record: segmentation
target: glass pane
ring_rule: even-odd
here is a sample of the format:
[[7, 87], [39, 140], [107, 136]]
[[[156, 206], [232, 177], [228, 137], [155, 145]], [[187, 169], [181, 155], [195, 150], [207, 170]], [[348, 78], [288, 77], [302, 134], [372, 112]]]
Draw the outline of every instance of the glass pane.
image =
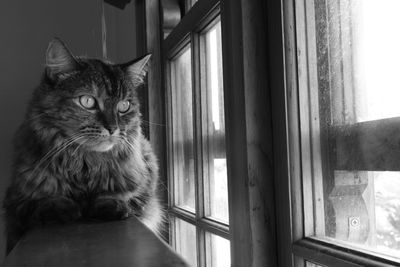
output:
[[400, 258], [400, 172], [369, 172], [373, 178], [375, 203], [375, 227], [374, 232], [376, 232], [375, 236], [376, 238], [375, 243], [379, 250], [384, 251], [388, 254], [397, 254]]
[[204, 183], [205, 209], [206, 215], [223, 222], [229, 223], [228, 205], [227, 174], [226, 158], [225, 135], [225, 127], [223, 85], [222, 60], [221, 31], [221, 23], [218, 21], [215, 25], [202, 34], [201, 39], [201, 64], [202, 72], [201, 76], [202, 86], [202, 112], [204, 163]]
[[207, 243], [207, 266], [214, 267], [229, 267], [231, 266], [230, 249], [230, 241], [226, 239], [216, 235], [210, 233], [206, 233]]
[[400, 10], [400, 1], [396, 0], [353, 0], [353, 11], [355, 19], [353, 28], [355, 41], [354, 57], [355, 63], [354, 74], [357, 84], [356, 91], [359, 96], [356, 106], [356, 121], [362, 121], [375, 120], [385, 118], [400, 116], [400, 106], [397, 100], [400, 98], [400, 92], [398, 84], [398, 76], [400, 72], [397, 62], [400, 62], [400, 35], [395, 33], [399, 30], [400, 22], [399, 12]]
[[174, 217], [175, 223], [175, 248], [178, 253], [185, 259], [186, 259], [190, 266], [197, 266], [196, 232], [196, 228], [195, 226], [180, 219]]
[[310, 233], [330, 241], [362, 250], [374, 252], [390, 257], [396, 261], [400, 260], [400, 163], [399, 137], [400, 119], [400, 94], [398, 78], [400, 70], [397, 64], [400, 60], [400, 35], [396, 34], [400, 26], [400, 0], [327, 0], [307, 2], [304, 17], [308, 32], [304, 36], [307, 44], [306, 59], [309, 69], [308, 77], [299, 79], [307, 79], [307, 85], [299, 91], [300, 103], [303, 157], [308, 156], [302, 160], [303, 178], [306, 184], [308, 177], [314, 177], [304, 191], [305, 200], [310, 194], [307, 188], [313, 188], [313, 202], [305, 203], [314, 211], [306, 214], [306, 220], [314, 217], [314, 226]]
[[191, 50], [188, 46], [183, 53], [171, 61], [171, 86], [172, 94], [171, 98], [172, 116], [172, 120], [171, 124], [172, 128], [173, 171], [174, 181], [174, 204], [178, 206], [194, 212], [195, 210], [195, 190], [194, 159], [193, 112], [192, 90], [191, 59]]

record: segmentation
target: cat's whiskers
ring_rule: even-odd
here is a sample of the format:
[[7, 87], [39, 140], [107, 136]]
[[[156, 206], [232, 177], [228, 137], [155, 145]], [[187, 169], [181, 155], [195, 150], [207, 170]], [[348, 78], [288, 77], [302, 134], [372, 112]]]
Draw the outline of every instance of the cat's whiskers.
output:
[[[81, 133], [76, 133], [78, 134], [74, 134], [69, 138], [62, 142], [60, 146], [58, 146], [54, 147], [45, 154], [39, 161], [36, 165], [34, 169], [30, 175], [28, 181], [30, 181], [30, 180], [34, 174], [38, 171], [41, 166], [49, 160], [53, 158], [57, 154], [65, 148], [72, 144], [79, 139], [83, 137]], [[48, 163], [44, 169], [46, 169], [49, 164]]]
[[[46, 153], [39, 161], [36, 165], [32, 173], [33, 175], [39, 166], [45, 162], [48, 158], [52, 156], [52, 154], [56, 152], [60, 147], [60, 146], [55, 146]], [[61, 142], [61, 146], [71, 140], [76, 136], [78, 136], [78, 134], [74, 135], [71, 136], [71, 137], [67, 139], [62, 143]]]
[[81, 146], [88, 142], [88, 140], [86, 140], [84, 141], [78, 145], [76, 149], [73, 151], [72, 155], [74, 156]]
[[[88, 133], [83, 132], [82, 134], [83, 136], [81, 137], [99, 137], [99, 134], [95, 133], [88, 132]], [[80, 148], [86, 143], [90, 140], [83, 140], [85, 141], [81, 142], [73, 152], [72, 155], [76, 155], [75, 154], [79, 149]]]
[[51, 158], [51, 159], [48, 163], [44, 169], [45, 170], [48, 166], [60, 153], [64, 151], [70, 146], [77, 141], [85, 137], [86, 136], [80, 136], [72, 140], [59, 149]]
[[[59, 154], [70, 146], [76, 141], [85, 137], [86, 136], [78, 135], [74, 137], [76, 138], [72, 138], [72, 137], [68, 139], [62, 143], [61, 147], [55, 147], [58, 148], [56, 151], [53, 151], [52, 155], [47, 158], [42, 164], [46, 162], [48, 163], [41, 169], [39, 174], [41, 174], [47, 169], [50, 164]], [[30, 195], [32, 195], [35, 191], [38, 188], [44, 183], [45, 179], [44, 179], [33, 188], [32, 189]], [[31, 178], [37, 170], [39, 166], [37, 165], [35, 168], [35, 169], [31, 174], [30, 178]], [[30, 180], [30, 179], [29, 180], [28, 178], [28, 183]], [[51, 151], [54, 150], [53, 148]]]
[[164, 124], [156, 123], [152, 122], [142, 119], [141, 120], [141, 121], [149, 125], [154, 125], [163, 127], [167, 126]]
[[161, 186], [167, 193], [169, 197], [170, 198], [172, 198], [173, 197], [168, 188], [161, 179], [158, 184], [158, 186]]
[[[120, 138], [127, 144], [127, 148], [133, 153], [134, 153], [139, 150], [136, 144], [136, 148], [135, 145], [128, 141], [128, 139], [124, 136]], [[161, 180], [158, 184], [164, 188], [168, 195], [170, 195], [170, 193], [168, 188]], [[150, 167], [150, 166], [147, 160], [142, 156], [141, 158], [146, 165]]]
[[129, 140], [128, 142], [128, 140], [125, 136], [125, 138], [122, 138], [122, 139], [125, 143], [126, 144], [128, 149], [134, 154], [139, 152], [140, 151], [137, 146], [137, 145], [132, 144]]
[[146, 161], [141, 152], [140, 148], [136, 142], [130, 142], [127, 137], [121, 139], [126, 143], [128, 149], [139, 158], [143, 160], [144, 163], [148, 166], [149, 166], [148, 162]]
[[[85, 137], [98, 136], [94, 134], [90, 134], [79, 132], [72, 135], [58, 146], [55, 147], [46, 153], [44, 157], [40, 160], [31, 174], [32, 175], [37, 171], [38, 167], [43, 164], [47, 161], [50, 160], [46, 166], [46, 167], [42, 169], [45, 170], [51, 162], [55, 158], [63, 151], [69, 147], [71, 145], [77, 141]], [[87, 140], [82, 143], [78, 145], [77, 149], [76, 148], [73, 154], [74, 154], [76, 150], [87, 141]]]

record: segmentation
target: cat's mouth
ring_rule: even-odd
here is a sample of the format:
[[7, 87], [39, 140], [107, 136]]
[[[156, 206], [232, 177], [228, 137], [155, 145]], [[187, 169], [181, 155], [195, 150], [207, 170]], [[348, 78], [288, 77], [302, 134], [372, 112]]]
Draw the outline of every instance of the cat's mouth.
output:
[[111, 141], [105, 141], [101, 142], [97, 145], [95, 145], [91, 147], [93, 151], [101, 152], [105, 152], [110, 150], [115, 146], [115, 142]]
[[85, 148], [92, 151], [101, 152], [105, 152], [110, 150], [118, 143], [118, 139], [115, 137], [111, 136], [106, 138], [102, 137], [101, 137], [94, 139], [87, 140], [82, 142], [82, 145], [86, 147]]

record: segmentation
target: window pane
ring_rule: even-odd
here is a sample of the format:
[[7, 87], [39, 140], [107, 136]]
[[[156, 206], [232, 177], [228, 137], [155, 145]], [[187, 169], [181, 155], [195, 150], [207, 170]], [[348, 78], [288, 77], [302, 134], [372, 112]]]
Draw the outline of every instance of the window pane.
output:
[[225, 122], [224, 111], [223, 88], [222, 59], [221, 32], [221, 23], [218, 21], [214, 26], [202, 34], [201, 39], [201, 47], [202, 55], [201, 59], [202, 73], [201, 82], [202, 80], [202, 106], [204, 163], [204, 185], [205, 207], [206, 216], [208, 216], [226, 223], [229, 221], [228, 206], [227, 174], [226, 159], [225, 134]]
[[376, 238], [375, 242], [377, 247], [388, 254], [397, 254], [400, 258], [400, 172], [369, 172], [369, 175], [373, 176], [375, 204], [375, 230], [374, 228]]
[[231, 266], [230, 255], [230, 241], [219, 236], [210, 233], [206, 233], [207, 251], [206, 250], [207, 256], [207, 266], [214, 267], [229, 267]]
[[195, 194], [194, 155], [193, 122], [192, 79], [191, 50], [188, 46], [185, 51], [171, 62], [171, 84], [172, 94], [171, 98], [172, 116], [172, 137], [174, 188], [174, 204], [178, 206], [194, 212], [195, 208]]
[[191, 266], [197, 266], [197, 260], [196, 237], [196, 230], [195, 226], [180, 219], [174, 217], [175, 223], [175, 248], [178, 253], [185, 259], [186, 259]]
[[354, 16], [356, 19], [354, 28], [354, 40], [356, 47], [354, 56], [356, 68], [354, 70], [357, 84], [356, 91], [359, 96], [356, 106], [357, 110], [356, 121], [365, 121], [400, 116], [400, 106], [396, 100], [400, 98], [400, 91], [398, 85], [398, 76], [400, 72], [397, 62], [400, 62], [400, 35], [395, 33], [400, 25], [400, 17], [398, 16], [400, 9], [400, 1], [396, 0], [359, 0], [352, 3]]
[[[398, 77], [400, 72], [397, 64], [400, 60], [400, 37], [396, 33], [400, 25], [400, 0], [328, 0], [306, 2], [305, 21], [307, 32], [304, 36], [307, 40], [307, 50], [308, 77], [303, 77], [300, 73], [300, 79], [307, 79], [307, 85], [299, 90], [301, 119], [303, 164], [303, 179], [309, 187], [305, 186], [304, 193], [307, 207], [313, 210], [305, 215], [306, 225], [310, 218], [315, 218], [311, 234], [339, 244], [386, 255], [400, 260], [400, 165], [398, 161], [400, 157], [399, 142], [400, 113]], [[307, 198], [313, 189], [313, 202], [307, 203]]]

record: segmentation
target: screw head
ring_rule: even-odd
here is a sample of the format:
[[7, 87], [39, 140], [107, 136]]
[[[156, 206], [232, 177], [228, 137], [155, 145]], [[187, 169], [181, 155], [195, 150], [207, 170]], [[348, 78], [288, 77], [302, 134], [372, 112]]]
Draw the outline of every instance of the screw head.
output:
[[349, 223], [350, 227], [359, 227], [361, 223], [360, 218], [358, 217], [349, 217]]

